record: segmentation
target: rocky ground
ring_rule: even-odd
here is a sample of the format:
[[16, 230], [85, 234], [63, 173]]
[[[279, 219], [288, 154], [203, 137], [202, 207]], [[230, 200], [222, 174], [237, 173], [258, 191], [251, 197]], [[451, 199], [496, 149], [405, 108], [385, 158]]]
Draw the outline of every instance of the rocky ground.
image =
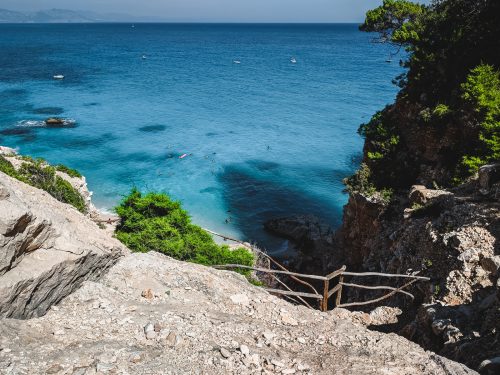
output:
[[397, 335], [371, 332], [358, 323], [349, 312], [342, 310], [324, 313], [290, 304], [248, 283], [246, 279], [237, 274], [173, 260], [160, 254], [131, 254], [122, 258], [101, 281], [88, 281], [77, 291], [52, 308], [44, 317], [24, 321], [7, 319], [0, 321], [0, 374], [277, 374], [309, 373], [314, 374], [475, 374], [472, 370], [429, 352]]

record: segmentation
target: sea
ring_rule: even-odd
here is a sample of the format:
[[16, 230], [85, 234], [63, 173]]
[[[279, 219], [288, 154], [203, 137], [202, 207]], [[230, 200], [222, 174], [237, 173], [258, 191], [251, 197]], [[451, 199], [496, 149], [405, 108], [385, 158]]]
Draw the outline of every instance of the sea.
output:
[[[353, 173], [360, 162], [364, 140], [356, 133], [359, 125], [368, 121], [375, 112], [394, 100], [398, 88], [391, 81], [403, 71], [389, 46], [372, 43], [373, 35], [358, 31], [357, 24], [0, 24], [0, 145], [14, 147], [21, 153], [68, 165], [85, 175], [96, 206], [110, 212], [134, 186], [143, 191], [161, 191], [182, 202], [196, 224], [223, 234], [255, 243], [275, 255], [284, 255], [290, 248], [289, 242], [265, 232], [263, 225], [266, 220], [297, 214], [314, 214], [335, 228], [341, 224], [343, 204], [348, 200], [341, 180]], [[49, 117], [60, 117], [69, 120], [65, 127], [46, 127], [43, 121]], [[65, 79], [53, 79], [62, 74]]]

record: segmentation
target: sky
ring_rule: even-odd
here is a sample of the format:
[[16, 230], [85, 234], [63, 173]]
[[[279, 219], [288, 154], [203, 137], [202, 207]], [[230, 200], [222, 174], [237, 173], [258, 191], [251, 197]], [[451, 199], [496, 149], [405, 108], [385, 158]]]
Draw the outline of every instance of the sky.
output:
[[375, 7], [381, 4], [382, 0], [0, 0], [0, 8], [23, 11], [34, 11], [55, 8], [90, 11], [101, 13], [125, 13], [140, 17], [148, 17], [153, 16], [169, 21], [202, 22], [320, 22], [328, 23], [332, 22], [361, 22], [367, 10]]

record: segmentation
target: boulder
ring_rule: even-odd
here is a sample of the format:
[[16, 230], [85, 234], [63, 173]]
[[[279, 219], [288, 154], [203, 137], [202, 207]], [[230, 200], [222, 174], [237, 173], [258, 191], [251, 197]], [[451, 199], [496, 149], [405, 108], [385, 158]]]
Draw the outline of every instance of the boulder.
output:
[[487, 165], [481, 167], [479, 170], [479, 176], [478, 180], [479, 188], [480, 193], [487, 195], [490, 191], [493, 185], [500, 182], [500, 163], [495, 164]]
[[27, 185], [0, 172], [0, 274], [0, 317], [24, 319], [44, 315], [48, 309], [75, 290], [86, 280], [96, 280], [128, 250], [118, 241], [110, 237], [100, 230], [94, 222], [84, 216], [71, 206], [58, 201], [45, 192]]
[[424, 186], [420, 185], [413, 185], [410, 191], [409, 198], [411, 205], [425, 205], [429, 203], [433, 202], [443, 197], [450, 197], [454, 195], [452, 193], [444, 190], [439, 190], [429, 189]]
[[481, 265], [483, 269], [495, 275], [497, 274], [500, 269], [500, 255], [496, 255], [498, 256], [486, 257], [481, 260]]

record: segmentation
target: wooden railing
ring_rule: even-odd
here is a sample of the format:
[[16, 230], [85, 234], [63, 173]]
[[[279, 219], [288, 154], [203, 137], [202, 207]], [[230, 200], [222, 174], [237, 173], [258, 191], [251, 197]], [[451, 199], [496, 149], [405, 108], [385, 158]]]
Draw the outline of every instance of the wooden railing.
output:
[[[414, 298], [412, 294], [403, 290], [418, 281], [429, 281], [429, 278], [416, 275], [394, 274], [371, 272], [347, 272], [345, 266], [325, 276], [311, 275], [292, 272], [268, 255], [255, 247], [251, 249], [269, 260], [270, 263], [279, 269], [272, 269], [234, 264], [218, 265], [213, 267], [219, 269], [244, 269], [269, 274], [283, 289], [263, 288], [270, 293], [277, 294], [298, 301], [310, 308], [313, 308], [304, 298], [316, 300], [319, 304], [320, 311], [328, 311], [330, 298], [336, 296], [334, 303], [334, 307], [347, 307], [362, 306], [377, 303], [393, 296], [398, 293]], [[381, 297], [362, 302], [355, 302], [342, 304], [341, 301], [344, 287], [349, 287], [372, 290], [389, 290], [390, 292]], [[383, 285], [370, 286], [344, 282], [345, 276], [350, 277], [366, 277], [395, 278], [408, 279], [409, 281], [399, 287], [395, 287]], [[279, 275], [288, 277], [292, 280], [308, 288], [311, 292], [294, 291], [284, 282], [278, 277]], [[323, 290], [320, 294], [313, 285], [303, 279], [322, 282], [323, 286]], [[238, 240], [207, 230], [211, 234], [248, 246], [248, 245]], [[336, 278], [338, 278], [336, 285], [331, 289], [332, 281]]]

